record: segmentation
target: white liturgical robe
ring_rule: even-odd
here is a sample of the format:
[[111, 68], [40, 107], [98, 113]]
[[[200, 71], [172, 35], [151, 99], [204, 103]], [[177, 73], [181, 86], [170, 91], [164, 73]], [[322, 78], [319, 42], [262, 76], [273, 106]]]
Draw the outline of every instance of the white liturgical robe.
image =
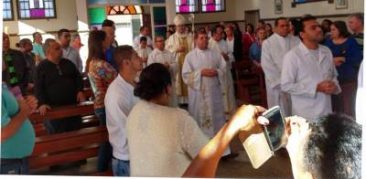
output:
[[279, 105], [283, 111], [285, 116], [289, 116], [291, 113], [290, 101], [289, 96], [285, 93], [281, 93], [281, 89], [280, 85], [281, 81], [281, 76], [283, 60], [286, 53], [291, 50], [291, 48], [295, 47], [300, 41], [298, 38], [291, 35], [284, 37], [281, 36], [275, 33], [263, 42], [261, 58], [261, 65], [265, 75], [267, 98], [268, 108]]
[[[356, 120], [359, 124], [363, 124], [364, 122], [362, 121], [366, 120], [366, 104], [365, 106], [366, 102], [365, 100], [366, 98], [366, 86], [365, 88], [366, 82], [366, 78], [365, 76], [366, 74], [364, 70], [365, 66], [366, 65], [362, 62], [359, 70], [358, 83], [357, 95], [356, 100]], [[364, 134], [363, 136], [365, 136]]]
[[[178, 74], [181, 74], [181, 72], [186, 54], [192, 50], [194, 45], [193, 41], [193, 37], [189, 34], [187, 33], [181, 34], [177, 32], [172, 35], [166, 40], [165, 49], [166, 49], [171, 52], [175, 56], [177, 64], [178, 64]], [[179, 97], [179, 103], [187, 103], [187, 87], [184, 83], [181, 75], [177, 75], [175, 87], [176, 87], [176, 93]], [[177, 52], [177, 51], [180, 47], [184, 47], [186, 51], [182, 52]]]
[[210, 48], [221, 54], [222, 53], [228, 55], [229, 59], [229, 60], [224, 62], [226, 62], [226, 72], [224, 80], [225, 80], [225, 84], [222, 85], [222, 89], [224, 94], [223, 98], [224, 100], [225, 112], [228, 114], [227, 119], [229, 119], [233, 113], [236, 107], [236, 103], [234, 93], [234, 86], [232, 77], [231, 72], [231, 63], [234, 62], [234, 57], [232, 53], [229, 53], [229, 50], [227, 42], [225, 40], [221, 40], [218, 42], [212, 38], [210, 38], [209, 43], [209, 48]]
[[[226, 64], [221, 55], [215, 51], [209, 49], [201, 50], [196, 48], [186, 55], [182, 71], [182, 76], [185, 83], [187, 84], [188, 88], [189, 111], [205, 134], [209, 137], [213, 137], [225, 123], [225, 117], [223, 100], [221, 87], [226, 71]], [[206, 68], [217, 69], [218, 76], [213, 77], [206, 77], [201, 75], [201, 70]]]
[[178, 101], [175, 89], [175, 83], [176, 75], [178, 75], [177, 71], [178, 65], [176, 62], [175, 58], [172, 53], [167, 50], [164, 50], [162, 51], [156, 48], [150, 53], [147, 63], [149, 65], [153, 63], [160, 63], [164, 65], [168, 65], [169, 66], [169, 70], [171, 74], [172, 84], [172, 94], [170, 104], [170, 106], [175, 107], [179, 106], [178, 105]]
[[281, 85], [282, 90], [290, 94], [292, 103], [292, 115], [297, 115], [303, 117], [308, 120], [313, 121], [322, 116], [332, 112], [331, 95], [320, 92], [317, 91], [317, 85], [324, 80], [331, 80], [336, 84], [337, 88], [335, 94], [341, 93], [337, 78], [337, 73], [333, 61], [333, 57], [331, 52], [327, 47], [320, 45], [317, 50], [310, 50], [302, 43], [301, 43], [293, 48], [290, 52], [285, 55], [282, 72]]

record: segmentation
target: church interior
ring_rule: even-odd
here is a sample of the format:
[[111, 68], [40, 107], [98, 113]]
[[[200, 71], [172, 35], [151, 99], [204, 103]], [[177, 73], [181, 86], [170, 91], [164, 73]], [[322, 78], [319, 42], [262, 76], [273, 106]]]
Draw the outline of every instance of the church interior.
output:
[[[366, 117], [360, 98], [366, 98], [363, 64], [363, 32], [364, 0], [2, 0], [2, 33], [2, 101], [0, 174], [72, 176], [176, 177], [263, 178], [325, 178], [339, 174], [329, 172], [323, 175], [322, 164], [310, 164], [306, 162], [322, 163], [328, 155], [313, 157], [324, 148], [314, 146], [324, 138], [310, 133], [302, 152], [294, 154], [289, 145], [295, 130], [291, 125], [299, 121], [296, 116], [304, 117], [310, 128], [333, 117], [330, 113], [345, 114], [342, 118], [352, 124], [339, 123], [356, 128], [348, 133], [340, 129], [328, 136], [347, 135], [346, 140], [355, 134], [348, 147], [361, 156], [360, 116]], [[360, 158], [354, 157], [350, 161], [344, 158], [347, 178], [362, 178], [357, 173], [361, 171]], [[263, 125], [257, 118], [263, 111], [279, 105], [279, 120], [268, 116], [269, 124]], [[243, 121], [253, 119], [255, 127], [260, 128], [261, 134], [240, 134], [247, 132]], [[298, 165], [304, 165], [308, 172], [296, 170], [295, 157], [307, 156]], [[331, 163], [341, 172], [337, 159]], [[281, 142], [276, 149], [274, 140]], [[236, 130], [234, 134], [229, 129]]]

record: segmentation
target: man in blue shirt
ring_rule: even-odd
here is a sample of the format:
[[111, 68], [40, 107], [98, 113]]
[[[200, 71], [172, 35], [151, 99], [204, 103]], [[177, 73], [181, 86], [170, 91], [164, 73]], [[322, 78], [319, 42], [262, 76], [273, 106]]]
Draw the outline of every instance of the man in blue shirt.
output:
[[102, 26], [102, 30], [106, 33], [107, 37], [106, 39], [108, 43], [109, 48], [106, 50], [105, 55], [107, 62], [109, 62], [118, 72], [118, 67], [114, 60], [113, 59], [113, 54], [114, 50], [118, 45], [116, 41], [115, 40], [115, 25], [113, 21], [107, 19], [103, 21]]

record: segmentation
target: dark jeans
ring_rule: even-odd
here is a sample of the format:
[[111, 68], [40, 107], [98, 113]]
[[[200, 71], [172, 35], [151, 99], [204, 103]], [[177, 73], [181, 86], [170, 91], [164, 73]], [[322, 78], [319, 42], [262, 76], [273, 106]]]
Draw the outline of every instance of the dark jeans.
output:
[[27, 174], [29, 173], [28, 164], [28, 160], [27, 158], [24, 158], [20, 159], [0, 159], [0, 166], [1, 172], [0, 174]]
[[46, 120], [45, 119], [44, 124], [49, 134], [52, 134], [66, 132], [80, 129], [81, 127], [82, 122], [80, 117], [78, 116], [74, 116], [76, 117], [71, 117], [60, 119], [50, 120]]
[[[111, 162], [112, 156], [112, 148], [109, 142], [106, 142], [101, 144], [98, 152], [98, 165], [97, 163], [98, 172], [103, 172], [107, 170], [108, 169]], [[95, 109], [95, 114], [98, 119], [99, 119], [101, 127], [106, 125], [106, 117], [105, 108], [98, 108], [100, 109]]]

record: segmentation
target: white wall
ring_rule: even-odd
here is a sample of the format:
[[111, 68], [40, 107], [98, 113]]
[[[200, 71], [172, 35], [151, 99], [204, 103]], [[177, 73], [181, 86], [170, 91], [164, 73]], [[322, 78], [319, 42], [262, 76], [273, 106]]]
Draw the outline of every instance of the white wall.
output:
[[315, 16], [324, 15], [328, 15], [347, 14], [355, 12], [364, 12], [364, 0], [348, 0], [348, 8], [344, 9], [336, 9], [334, 3], [329, 4], [328, 1], [323, 1], [301, 4], [297, 4], [295, 8], [291, 7], [292, 0], [283, 0], [283, 14], [275, 14], [274, 9], [274, 0], [237, 0], [235, 7], [235, 18], [241, 17], [239, 16], [244, 17], [244, 11], [251, 10], [260, 10], [260, 19], [267, 19], [274, 18], [282, 16], [288, 17], [301, 16], [305, 14], [311, 14]]
[[[332, 15], [347, 14], [355, 12], [364, 12], [364, 0], [348, 0], [348, 8], [344, 9], [336, 9], [334, 3], [329, 4], [328, 1], [322, 1], [302, 4], [298, 4], [292, 9], [291, 4], [294, 0], [283, 0], [283, 14], [275, 14], [274, 9], [274, 0], [226, 0], [226, 12], [216, 13], [199, 13], [195, 14], [195, 21], [198, 23], [210, 22], [231, 21], [242, 21], [245, 17], [244, 12], [250, 10], [260, 10], [260, 19], [271, 19], [282, 16], [291, 17], [297, 16], [301, 16], [305, 14], [311, 14], [315, 16], [326, 15]], [[171, 0], [167, 0], [167, 14], [171, 17], [168, 17], [168, 23], [172, 24], [175, 13], [175, 1]]]
[[[226, 11], [224, 12], [210, 13], [196, 13], [195, 16], [195, 22], [198, 23], [204, 23], [215, 22], [226, 21], [243, 20], [243, 15], [239, 17], [236, 17], [236, 6], [238, 2], [243, 1], [241, 0], [226, 0]], [[166, 0], [167, 10], [167, 16], [171, 16], [167, 18], [168, 25], [169, 24], [173, 24], [173, 20], [176, 13], [175, 9], [176, 9], [174, 0]], [[183, 14], [187, 19], [190, 15], [184, 14]]]
[[[16, 10], [16, 0], [11, 0], [13, 1], [14, 15], [14, 21], [4, 21], [3, 24], [4, 32], [10, 34], [11, 46], [14, 47], [14, 44], [21, 38], [27, 37], [32, 39], [31, 34], [37, 31], [45, 34], [44, 39], [55, 35], [48, 32], [55, 32], [62, 28], [66, 28], [70, 30], [78, 30], [77, 16], [77, 12], [76, 7], [75, 0], [55, 0], [56, 4], [56, 10], [57, 18], [53, 19], [24, 20], [18, 20]], [[14, 34], [20, 35], [15, 37]]]

